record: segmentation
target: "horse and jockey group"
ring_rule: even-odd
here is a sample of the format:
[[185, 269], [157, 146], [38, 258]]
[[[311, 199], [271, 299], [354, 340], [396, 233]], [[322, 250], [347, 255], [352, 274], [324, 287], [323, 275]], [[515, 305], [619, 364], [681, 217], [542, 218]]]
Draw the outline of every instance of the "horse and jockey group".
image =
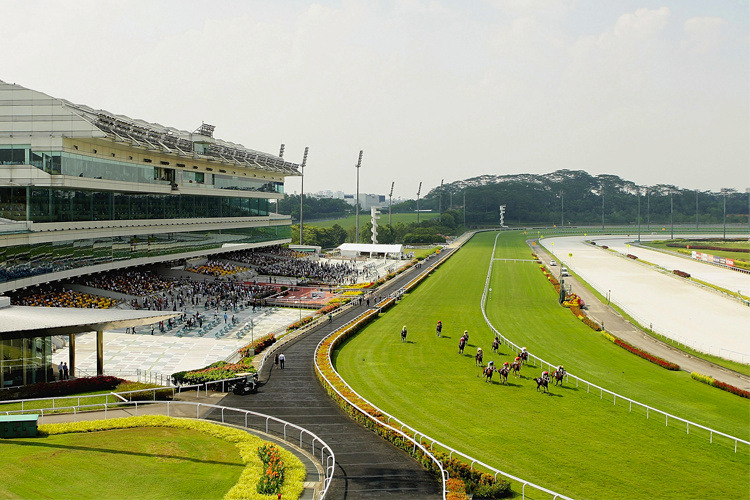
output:
[[[520, 351], [512, 363], [504, 362], [502, 367], [498, 368], [493, 360], [489, 361], [485, 368], [483, 361], [484, 354], [481, 347], [477, 347], [477, 351], [475, 357], [475, 365], [483, 367], [482, 374], [485, 378], [485, 382], [491, 382], [494, 373], [497, 372], [501, 378], [501, 383], [507, 383], [507, 378], [510, 373], [519, 378], [521, 368], [523, 364], [528, 364], [529, 354], [526, 347], [522, 347]], [[552, 377], [555, 377], [555, 385], [562, 384], [566, 372], [562, 364], [550, 375], [549, 371], [544, 370], [539, 378], [532, 379], [537, 383], [537, 392], [540, 388], [549, 393], [548, 387]], [[469, 334], [466, 329], [459, 340], [458, 353], [463, 354], [469, 339]], [[492, 352], [498, 353], [500, 342], [499, 336], [495, 336], [492, 345]], [[443, 327], [442, 321], [438, 320], [436, 327], [436, 333], [437, 337], [441, 337]], [[401, 338], [402, 342], [406, 342], [407, 328], [404, 324], [401, 333]]]

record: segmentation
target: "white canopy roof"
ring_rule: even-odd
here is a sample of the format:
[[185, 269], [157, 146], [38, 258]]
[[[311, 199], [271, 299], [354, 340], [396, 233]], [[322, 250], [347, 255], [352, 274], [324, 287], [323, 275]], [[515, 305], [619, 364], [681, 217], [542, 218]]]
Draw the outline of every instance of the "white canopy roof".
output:
[[343, 252], [374, 253], [383, 254], [401, 253], [403, 245], [399, 244], [370, 244], [344, 243], [337, 248]]

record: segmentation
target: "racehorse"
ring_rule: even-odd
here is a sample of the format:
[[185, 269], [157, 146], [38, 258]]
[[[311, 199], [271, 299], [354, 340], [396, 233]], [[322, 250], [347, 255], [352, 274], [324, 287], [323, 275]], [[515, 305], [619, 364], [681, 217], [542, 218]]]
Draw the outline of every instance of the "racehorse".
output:
[[555, 385], [562, 385], [565, 374], [564, 368], [563, 370], [557, 369], [552, 374], [555, 379]]
[[463, 336], [459, 341], [459, 354], [463, 354], [466, 343], [466, 340]]
[[521, 359], [522, 363], [528, 364], [528, 352], [526, 351], [521, 351], [518, 355]]
[[516, 377], [520, 376], [521, 362], [519, 361], [514, 361], [510, 366], [510, 370]]
[[499, 341], [497, 337], [494, 338], [492, 345], [492, 350], [493, 352], [497, 352], [499, 347]]
[[537, 390], [538, 392], [541, 386], [545, 390], [542, 392], [546, 392], [549, 393], [548, 387], [549, 379], [540, 377], [539, 378], [535, 378], [534, 380], [537, 384]]
[[488, 366], [482, 372], [485, 378], [485, 382], [491, 382], [493, 374], [495, 371], [499, 371], [493, 366]]
[[501, 378], [501, 383], [507, 383], [507, 378], [510, 370], [506, 366], [498, 370], [497, 368], [496, 370]]
[[475, 365], [481, 366], [485, 366], [483, 364], [483, 352], [480, 348], [477, 352], [477, 354], [475, 356]]

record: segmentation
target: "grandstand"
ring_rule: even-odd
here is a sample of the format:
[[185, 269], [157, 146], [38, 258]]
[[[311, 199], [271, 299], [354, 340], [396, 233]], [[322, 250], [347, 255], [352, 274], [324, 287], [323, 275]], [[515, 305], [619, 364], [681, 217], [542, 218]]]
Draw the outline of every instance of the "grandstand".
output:
[[[270, 213], [271, 203], [283, 197], [285, 177], [299, 175], [298, 165], [272, 155], [214, 137], [214, 126], [203, 123], [193, 133], [77, 104], [17, 85], [0, 81], [0, 294], [32, 286], [69, 280], [80, 276], [155, 263], [187, 259], [290, 242], [291, 217]], [[49, 338], [28, 339], [49, 363]], [[5, 370], [0, 359], [0, 385]], [[0, 350], [7, 340], [0, 338]]]

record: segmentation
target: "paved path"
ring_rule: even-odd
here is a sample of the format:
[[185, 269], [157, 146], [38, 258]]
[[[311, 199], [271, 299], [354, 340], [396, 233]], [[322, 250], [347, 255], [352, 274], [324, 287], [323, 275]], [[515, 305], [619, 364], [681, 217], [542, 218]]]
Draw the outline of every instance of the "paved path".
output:
[[[573, 292], [582, 297], [587, 307], [586, 313], [600, 323], [604, 322], [606, 330], [637, 347], [662, 358], [680, 365], [681, 369], [690, 372], [698, 372], [746, 390], [750, 390], [750, 378], [699, 358], [691, 356], [645, 333], [624, 318], [612, 308], [603, 303], [574, 277], [565, 277], [565, 284], [572, 286]], [[543, 247], [538, 245], [533, 248], [547, 265], [552, 257]]]
[[[359, 306], [336, 317], [332, 324], [324, 324], [283, 347], [286, 360], [285, 370], [264, 368], [260, 378], [264, 383], [257, 394], [246, 396], [228, 395], [221, 404], [266, 413], [302, 426], [320, 437], [334, 450], [337, 468], [327, 499], [440, 499], [441, 488], [437, 479], [423, 469], [421, 465], [404, 452], [394, 447], [347, 416], [325, 392], [317, 378], [313, 362], [314, 351], [320, 340], [332, 331], [362, 313], [367, 307]], [[420, 269], [409, 269], [376, 291], [374, 295], [383, 296], [398, 289], [420, 272], [427, 271], [428, 265]], [[447, 257], [447, 251], [430, 259], [428, 264]]]

